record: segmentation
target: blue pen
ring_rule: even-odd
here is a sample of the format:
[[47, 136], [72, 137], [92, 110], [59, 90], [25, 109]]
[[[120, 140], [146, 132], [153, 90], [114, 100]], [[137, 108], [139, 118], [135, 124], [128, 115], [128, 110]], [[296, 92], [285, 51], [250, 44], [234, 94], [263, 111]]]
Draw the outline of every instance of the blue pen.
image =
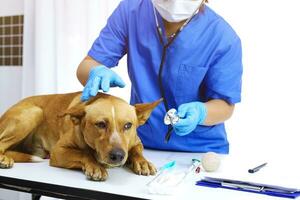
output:
[[268, 164], [266, 163], [264, 163], [254, 168], [248, 170], [249, 173], [254, 173], [258, 171], [262, 168]]

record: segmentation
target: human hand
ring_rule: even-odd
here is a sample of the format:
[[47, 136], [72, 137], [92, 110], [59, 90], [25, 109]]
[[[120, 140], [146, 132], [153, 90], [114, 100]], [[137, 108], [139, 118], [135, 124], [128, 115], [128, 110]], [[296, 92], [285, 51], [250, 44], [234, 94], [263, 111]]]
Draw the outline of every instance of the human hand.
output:
[[103, 66], [98, 66], [94, 68], [92, 68], [89, 74], [89, 77], [85, 86], [82, 93], [81, 100], [85, 101], [89, 100], [90, 97], [95, 96], [98, 92], [98, 90], [103, 90], [103, 92], [108, 92], [110, 87], [115, 87], [117, 86], [122, 88], [125, 87], [125, 84], [121, 77], [116, 74], [115, 72], [108, 68], [102, 65]]
[[183, 104], [178, 107], [178, 110], [177, 115], [178, 115], [180, 119], [177, 123], [173, 125], [174, 130], [177, 135], [182, 136], [186, 135], [192, 132], [197, 126], [198, 125], [202, 125], [204, 122], [206, 118], [207, 114], [207, 109], [204, 103], [200, 102], [193, 102], [189, 103]]

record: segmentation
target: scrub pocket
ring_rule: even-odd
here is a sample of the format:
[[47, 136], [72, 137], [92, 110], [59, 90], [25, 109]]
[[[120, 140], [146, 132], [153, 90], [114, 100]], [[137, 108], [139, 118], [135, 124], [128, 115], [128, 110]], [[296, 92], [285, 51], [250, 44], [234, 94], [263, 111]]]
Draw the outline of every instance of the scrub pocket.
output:
[[178, 71], [178, 75], [176, 85], [176, 89], [175, 94], [177, 101], [178, 104], [185, 103], [190, 101], [194, 101], [199, 99], [199, 89], [202, 82], [204, 78], [208, 68], [206, 67], [198, 66], [194, 66], [183, 64], [181, 64]]

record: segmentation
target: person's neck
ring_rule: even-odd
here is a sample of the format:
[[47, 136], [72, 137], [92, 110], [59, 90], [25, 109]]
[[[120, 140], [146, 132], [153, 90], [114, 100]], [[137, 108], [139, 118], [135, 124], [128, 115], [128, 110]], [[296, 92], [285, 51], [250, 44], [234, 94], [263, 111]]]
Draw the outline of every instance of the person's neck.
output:
[[[185, 20], [178, 22], [168, 22], [167, 20], [163, 19], [163, 21], [167, 37], [169, 37], [173, 35], [173, 34], [187, 21]], [[202, 12], [204, 9], [205, 4], [203, 5], [199, 8], [199, 12]], [[209, 1], [205, 0], [206, 3]]]
[[180, 22], [169, 22], [164, 19], [163, 20], [163, 21], [167, 37], [169, 37], [173, 35], [185, 22], [187, 20], [184, 20]]

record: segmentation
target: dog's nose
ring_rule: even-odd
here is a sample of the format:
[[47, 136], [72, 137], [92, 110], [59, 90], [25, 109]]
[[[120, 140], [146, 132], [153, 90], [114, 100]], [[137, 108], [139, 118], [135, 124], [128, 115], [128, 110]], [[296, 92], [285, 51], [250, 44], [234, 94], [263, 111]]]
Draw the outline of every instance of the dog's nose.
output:
[[123, 161], [124, 157], [125, 157], [125, 153], [122, 149], [118, 148], [116, 149], [112, 149], [114, 150], [110, 151], [109, 156], [111, 162], [114, 163], [121, 163], [119, 162]]

